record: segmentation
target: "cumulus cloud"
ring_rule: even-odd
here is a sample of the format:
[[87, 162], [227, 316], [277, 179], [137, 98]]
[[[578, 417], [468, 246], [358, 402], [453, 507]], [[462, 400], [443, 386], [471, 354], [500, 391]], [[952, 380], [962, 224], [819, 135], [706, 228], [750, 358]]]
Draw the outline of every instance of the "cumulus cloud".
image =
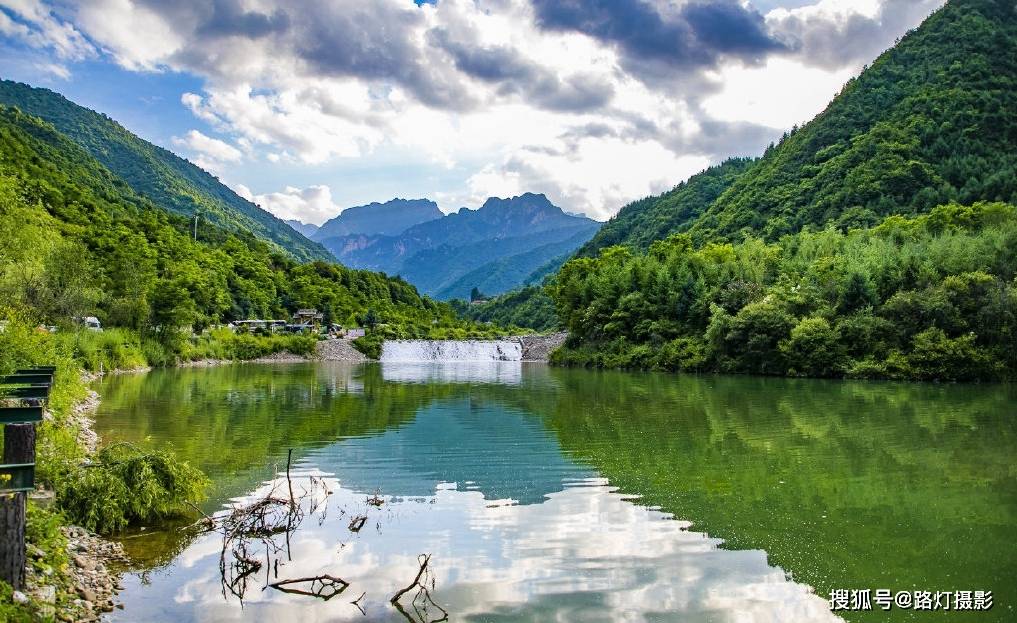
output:
[[943, 4], [943, 0], [822, 0], [816, 4], [792, 9], [775, 9], [767, 14], [766, 23], [775, 36], [786, 42], [806, 64], [832, 70], [869, 63], [909, 29], [915, 27], [921, 20]]
[[243, 155], [240, 150], [221, 140], [210, 137], [196, 130], [191, 130], [183, 137], [173, 137], [173, 144], [201, 154], [216, 160], [226, 162], [238, 162]]
[[[0, 0], [0, 35], [52, 53], [59, 66], [98, 53], [133, 71], [186, 73], [202, 80], [201, 88], [181, 95], [182, 104], [229, 142], [189, 133], [178, 144], [211, 170], [224, 171], [249, 157], [270, 162], [339, 166], [355, 158], [385, 167], [401, 158], [459, 173], [459, 187], [421, 188], [415, 192], [437, 196], [444, 210], [476, 204], [488, 196], [542, 191], [565, 208], [603, 218], [634, 197], [668, 188], [705, 165], [733, 154], [754, 155], [788, 128], [817, 114], [848, 77], [936, 7], [943, 0], [818, 0], [812, 5], [761, 13], [745, 0], [444, 0], [419, 5], [408, 0], [336, 0], [324, 3], [290, 3], [279, 0], [85, 0], [47, 5], [40, 0]], [[264, 205], [313, 222], [336, 213], [327, 185], [260, 196]]]
[[70, 23], [57, 17], [41, 0], [0, 0], [0, 34], [19, 41], [35, 49], [50, 50], [61, 60], [81, 60], [94, 56], [95, 49], [85, 36]]
[[648, 65], [658, 71], [665, 66], [670, 73], [713, 67], [723, 57], [734, 57], [746, 62], [757, 62], [769, 54], [785, 50], [786, 44], [768, 34], [763, 16], [751, 7], [734, 0], [695, 1], [679, 4], [639, 0], [534, 0], [537, 22], [541, 28], [554, 31], [574, 31], [593, 37], [621, 51], [627, 70], [640, 75], [646, 75], [642, 70]]
[[319, 225], [336, 216], [342, 209], [333, 202], [330, 188], [326, 185], [316, 185], [301, 189], [293, 187], [287, 187], [282, 191], [256, 195], [247, 187], [242, 184], [237, 184], [234, 188], [237, 194], [282, 219], [294, 219], [306, 223]]

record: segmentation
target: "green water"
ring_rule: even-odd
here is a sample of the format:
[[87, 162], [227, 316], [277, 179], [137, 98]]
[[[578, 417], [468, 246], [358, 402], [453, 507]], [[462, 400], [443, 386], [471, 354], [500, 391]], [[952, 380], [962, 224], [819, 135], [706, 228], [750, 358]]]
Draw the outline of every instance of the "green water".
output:
[[[416, 553], [432, 553], [437, 598], [455, 620], [551, 620], [802, 621], [831, 619], [823, 599], [831, 589], [992, 590], [992, 611], [933, 613], [899, 610], [838, 614], [849, 620], [1012, 621], [1017, 593], [1017, 390], [1012, 386], [938, 385], [659, 375], [555, 369], [539, 365], [455, 366], [288, 364], [163, 371], [107, 379], [98, 388], [104, 399], [95, 423], [103, 439], [172, 447], [215, 481], [206, 513], [269, 486], [293, 448], [297, 473], [323, 476], [332, 491], [328, 516], [298, 528], [284, 574], [338, 573], [351, 582], [351, 597], [324, 602], [256, 589], [240, 600], [221, 594], [216, 537], [153, 529], [124, 540], [140, 564], [128, 583], [118, 620], [343, 620], [365, 617], [348, 603], [364, 590], [368, 620], [401, 620], [382, 597], [412, 578]], [[388, 501], [382, 510], [366, 510], [373, 529], [351, 535], [344, 522], [376, 490]]]

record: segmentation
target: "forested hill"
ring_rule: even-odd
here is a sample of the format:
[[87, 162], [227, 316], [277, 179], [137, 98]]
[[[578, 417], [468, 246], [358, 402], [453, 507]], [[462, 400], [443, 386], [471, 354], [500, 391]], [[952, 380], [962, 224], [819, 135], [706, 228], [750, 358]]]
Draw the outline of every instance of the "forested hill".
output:
[[[567, 262], [545, 289], [571, 338], [553, 359], [566, 364], [762, 374], [940, 380], [1017, 379], [1017, 274], [1017, 7], [1012, 0], [952, 0], [845, 86], [824, 112], [750, 164], [708, 205], [701, 204], [726, 178], [731, 162], [698, 175], [671, 193], [630, 206], [606, 228], [600, 245], [619, 243]], [[534, 309], [539, 293], [522, 301]], [[660, 238], [647, 246], [649, 232]]]
[[772, 148], [707, 209], [690, 230], [695, 240], [740, 239], [745, 232], [762, 233], [768, 240], [811, 226], [832, 222], [843, 228], [872, 226], [891, 213], [917, 214], [948, 202], [970, 203], [980, 200], [1017, 201], [1017, 5], [1011, 0], [952, 0], [849, 83], [819, 116]]
[[604, 248], [615, 245], [622, 245], [645, 251], [653, 241], [687, 230], [712, 202], [716, 200], [741, 175], [754, 163], [755, 159], [741, 158], [731, 158], [721, 164], [704, 170], [666, 193], [637, 200], [625, 206], [597, 232], [595, 236], [575, 253], [580, 257], [594, 257]]
[[284, 222], [239, 196], [204, 170], [166, 150], [141, 139], [108, 117], [73, 103], [55, 92], [11, 81], [0, 80], [0, 103], [16, 107], [51, 124], [60, 132], [80, 146], [117, 176], [127, 182], [136, 193], [147, 197], [159, 207], [187, 217], [199, 212], [201, 218], [232, 231], [248, 232], [275, 245], [298, 260], [328, 260], [332, 257], [323, 247], [299, 234]]
[[576, 255], [590, 258], [608, 246], [619, 244], [640, 250], [669, 235], [689, 231], [698, 243], [722, 240], [738, 241], [748, 235], [761, 235], [770, 241], [810, 226], [834, 224], [844, 230], [875, 225], [888, 214], [921, 214], [942, 203], [957, 202], [968, 204], [980, 200], [1017, 203], [1017, 5], [1009, 0], [952, 0], [844, 87], [826, 110], [800, 129], [794, 130], [757, 160], [732, 159], [698, 174], [663, 195], [641, 199], [624, 207]]
[[275, 247], [253, 236], [209, 225], [199, 228], [197, 241], [193, 240], [188, 220], [159, 208], [48, 123], [10, 107], [0, 106], [0, 295], [2, 310], [29, 314], [34, 322], [67, 323], [72, 316], [97, 315], [104, 325], [131, 328], [172, 354], [188, 334], [179, 329], [247, 318], [285, 318], [298, 307], [313, 307], [323, 311], [329, 320], [350, 325], [363, 322], [383, 324], [406, 337], [469, 329], [447, 306], [420, 296], [414, 287], [401, 279], [318, 261], [300, 264], [278, 252]]

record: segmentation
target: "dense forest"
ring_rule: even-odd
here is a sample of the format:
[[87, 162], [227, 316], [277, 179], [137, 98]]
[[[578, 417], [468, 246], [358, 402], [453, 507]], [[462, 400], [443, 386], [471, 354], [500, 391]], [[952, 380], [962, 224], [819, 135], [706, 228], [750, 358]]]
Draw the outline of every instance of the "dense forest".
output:
[[449, 301], [459, 314], [469, 319], [501, 326], [511, 326], [532, 329], [538, 331], [550, 331], [559, 327], [559, 320], [554, 303], [541, 286], [526, 286], [485, 301], [471, 303], [458, 299]]
[[847, 84], [822, 114], [766, 150], [760, 160], [732, 160], [699, 174], [670, 192], [627, 205], [556, 277], [548, 288], [571, 342], [556, 358], [559, 363], [772, 374], [940, 379], [993, 379], [1014, 377], [1015, 247], [1014, 213], [1017, 196], [1017, 17], [1011, 3], [994, 0], [953, 0]]
[[130, 343], [142, 346], [148, 363], [168, 363], [178, 356], [188, 356], [185, 328], [198, 330], [234, 319], [287, 317], [297, 308], [312, 307], [323, 311], [327, 321], [350, 325], [368, 324], [390, 337], [459, 336], [479, 333], [479, 327], [458, 318], [450, 306], [422, 297], [413, 286], [400, 279], [323, 262], [298, 263], [255, 236], [200, 222], [195, 239], [192, 222], [163, 209], [140, 194], [47, 123], [11, 107], [0, 107], [0, 278], [0, 289], [7, 304], [26, 311], [40, 323], [66, 326], [74, 316], [97, 315], [105, 326], [121, 327], [134, 333]]
[[1017, 364], [1017, 207], [1000, 203], [980, 203], [970, 207], [951, 204], [917, 217], [889, 216], [874, 228], [843, 233], [835, 228], [786, 236], [774, 244], [755, 237], [737, 244], [712, 242], [697, 248], [689, 234], [678, 234], [653, 244], [646, 255], [636, 255], [624, 247], [611, 247], [595, 259], [581, 258], [567, 263], [549, 289], [570, 336], [569, 346], [553, 355], [557, 363], [600, 366], [807, 376], [968, 380], [1014, 378]]
[[163, 209], [185, 216], [199, 215], [200, 219], [241, 235], [251, 234], [267, 242], [277, 250], [298, 260], [333, 260], [332, 256], [321, 246], [307, 239], [271, 214], [239, 196], [206, 171], [166, 150], [141, 139], [107, 116], [83, 107], [52, 91], [6, 80], [0, 80], [0, 104], [16, 107], [27, 114], [43, 119], [130, 186], [136, 194], [147, 197]]
[[952, 0], [879, 58], [856, 79], [850, 80], [822, 114], [772, 148], [712, 204], [690, 229], [696, 242], [742, 239], [747, 233], [773, 240], [807, 226], [834, 223], [842, 229], [872, 226], [890, 213], [916, 214], [949, 202], [968, 204], [982, 200], [1017, 203], [1017, 15], [1009, 0]]

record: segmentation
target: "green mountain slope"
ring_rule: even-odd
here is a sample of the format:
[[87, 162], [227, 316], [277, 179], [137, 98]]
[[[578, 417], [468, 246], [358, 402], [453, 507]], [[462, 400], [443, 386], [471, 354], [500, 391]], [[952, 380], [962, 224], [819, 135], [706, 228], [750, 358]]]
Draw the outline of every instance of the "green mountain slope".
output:
[[919, 214], [941, 203], [984, 200], [1017, 201], [1017, 9], [1011, 0], [952, 0], [880, 57], [856, 79], [851, 80], [823, 113], [769, 151], [706, 210], [690, 230], [696, 240], [737, 239], [747, 232], [762, 232], [769, 240], [811, 225], [834, 222], [843, 227], [871, 226], [890, 213]]
[[[560, 258], [569, 253], [589, 238], [590, 230], [585, 228], [569, 238], [538, 246], [532, 246], [526, 251], [488, 262], [470, 271], [437, 290], [435, 296], [443, 301], [452, 298], [467, 298], [474, 287], [478, 288], [481, 292], [499, 294], [525, 283], [548, 262], [548, 258]], [[411, 278], [411, 274], [404, 277]]]
[[82, 147], [113, 173], [128, 183], [135, 192], [148, 197], [158, 206], [177, 214], [188, 216], [199, 213], [203, 219], [233, 231], [247, 231], [276, 245], [298, 260], [332, 259], [324, 248], [301, 235], [279, 219], [239, 196], [205, 171], [167, 150], [142, 140], [108, 117], [73, 103], [55, 92], [3, 79], [0, 83], [0, 103], [16, 107], [51, 124], [60, 132]]
[[576, 255], [580, 257], [594, 257], [604, 248], [615, 245], [622, 245], [644, 250], [654, 241], [688, 229], [705, 210], [715, 200], [741, 175], [756, 161], [745, 158], [732, 158], [719, 165], [711, 167], [683, 182], [672, 190], [657, 196], [646, 197], [626, 205], [598, 231], [594, 237], [577, 251]]
[[[1017, 8], [1010, 0], [952, 0], [849, 84], [814, 121], [788, 135], [743, 172], [691, 224], [681, 219], [682, 210], [699, 210], [696, 203], [669, 213], [679, 227], [641, 253], [641, 243], [605, 248], [595, 257], [578, 257], [565, 264], [546, 289], [570, 338], [555, 360], [565, 364], [762, 374], [902, 378], [932, 380], [988, 380], [1017, 378], [1017, 280], [1017, 58]], [[652, 231], [651, 203], [629, 211], [637, 223], [630, 230]]]
[[287, 318], [296, 308], [315, 307], [336, 323], [358, 324], [368, 316], [400, 335], [418, 337], [472, 329], [457, 318], [450, 307], [421, 296], [413, 286], [400, 279], [320, 261], [299, 263], [279, 252], [275, 246], [251, 235], [210, 225], [200, 228], [197, 241], [193, 240], [188, 219], [166, 211], [140, 194], [48, 123], [10, 107], [0, 106], [0, 285], [3, 310], [26, 314], [35, 321], [50, 324], [68, 323], [72, 316], [97, 315], [106, 327], [126, 327], [184, 357], [189, 347], [183, 327], [199, 328], [236, 319], [259, 318]]

